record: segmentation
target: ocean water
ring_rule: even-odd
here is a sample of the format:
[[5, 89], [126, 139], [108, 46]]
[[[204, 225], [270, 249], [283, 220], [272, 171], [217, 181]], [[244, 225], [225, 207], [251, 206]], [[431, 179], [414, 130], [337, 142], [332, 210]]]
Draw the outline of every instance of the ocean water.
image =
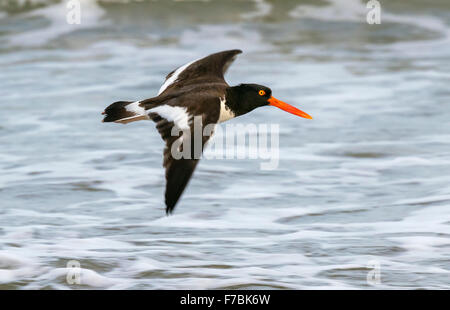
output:
[[[367, 1], [351, 0], [295, 1], [228, 1], [130, 1], [81, 0], [81, 25], [66, 23], [66, 0], [0, 1], [0, 289], [337, 289], [450, 289], [450, 2], [445, 0], [423, 1], [381, 0], [381, 25], [366, 24]], [[271, 87], [275, 96], [313, 115], [313, 121], [298, 118], [275, 109], [263, 108], [229, 122], [275, 123], [280, 125], [280, 158], [277, 170], [260, 170], [261, 160], [202, 160], [173, 216], [165, 216], [163, 198], [165, 180], [162, 159], [163, 144], [152, 122], [138, 122], [125, 125], [101, 123], [103, 109], [114, 101], [143, 99], [155, 96], [166, 74], [182, 64], [217, 51], [236, 48], [244, 50], [226, 75], [229, 84], [258, 83]], [[68, 262], [76, 260], [81, 266], [81, 284], [68, 284]], [[375, 273], [380, 275], [379, 281], [367, 281]]]

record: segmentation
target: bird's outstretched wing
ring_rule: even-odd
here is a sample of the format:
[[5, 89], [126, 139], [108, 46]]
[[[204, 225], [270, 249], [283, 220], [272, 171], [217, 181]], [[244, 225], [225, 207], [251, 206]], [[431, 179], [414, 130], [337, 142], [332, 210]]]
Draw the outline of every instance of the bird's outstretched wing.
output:
[[[209, 125], [211, 129], [217, 120], [212, 116], [218, 113], [210, 113], [187, 106], [177, 106], [165, 104], [151, 110], [149, 114], [150, 119], [156, 123], [156, 127], [165, 143], [163, 166], [166, 168], [166, 189], [165, 193], [166, 213], [171, 213], [178, 201], [189, 181], [201, 156], [204, 147], [212, 134], [212, 130], [208, 135], [204, 135], [205, 126]], [[220, 101], [218, 97], [212, 97], [207, 100], [215, 100]], [[212, 105], [208, 107], [219, 109], [219, 105]], [[194, 132], [194, 130], [201, 130], [201, 133]], [[199, 143], [194, 140], [199, 138]]]
[[159, 90], [158, 95], [162, 94], [171, 89], [175, 90], [204, 82], [209, 83], [226, 83], [224, 79], [224, 75], [230, 65], [238, 54], [242, 53], [242, 50], [231, 50], [219, 52], [208, 56], [198, 60], [195, 60], [180, 67], [168, 74], [164, 83]]

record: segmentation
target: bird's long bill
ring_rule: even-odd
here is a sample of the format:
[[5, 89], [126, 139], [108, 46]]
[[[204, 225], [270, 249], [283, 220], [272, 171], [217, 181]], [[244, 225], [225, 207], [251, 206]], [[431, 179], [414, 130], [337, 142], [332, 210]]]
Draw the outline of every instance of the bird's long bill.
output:
[[285, 111], [298, 116], [309, 119], [312, 119], [312, 117], [306, 113], [284, 102], [277, 99], [272, 96], [269, 100], [268, 98], [269, 105], [277, 107]]

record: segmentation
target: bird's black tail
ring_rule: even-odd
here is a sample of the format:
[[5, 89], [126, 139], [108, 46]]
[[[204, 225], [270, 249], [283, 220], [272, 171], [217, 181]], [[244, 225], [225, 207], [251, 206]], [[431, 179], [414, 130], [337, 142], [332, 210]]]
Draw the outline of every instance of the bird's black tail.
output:
[[139, 101], [132, 102], [130, 101], [118, 101], [108, 106], [102, 114], [105, 115], [103, 122], [113, 122], [125, 124], [127, 123], [145, 119], [149, 119], [149, 118], [144, 107], [141, 106]]

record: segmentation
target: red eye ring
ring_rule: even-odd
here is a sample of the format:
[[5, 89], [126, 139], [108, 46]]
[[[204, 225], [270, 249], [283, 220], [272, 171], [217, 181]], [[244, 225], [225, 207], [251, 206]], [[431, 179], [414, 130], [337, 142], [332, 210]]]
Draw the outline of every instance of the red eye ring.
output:
[[260, 90], [259, 93], [260, 96], [264, 96], [266, 94], [264, 90]]

